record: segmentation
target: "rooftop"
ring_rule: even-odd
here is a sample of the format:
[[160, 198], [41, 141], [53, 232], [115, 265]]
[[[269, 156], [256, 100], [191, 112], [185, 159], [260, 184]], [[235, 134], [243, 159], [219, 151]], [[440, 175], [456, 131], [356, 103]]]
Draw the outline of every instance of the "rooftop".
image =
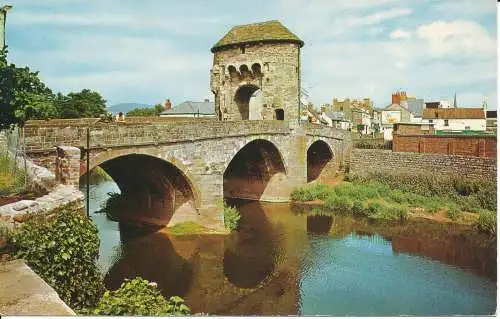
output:
[[304, 44], [303, 41], [290, 31], [280, 22], [276, 20], [269, 21], [244, 25], [239, 25], [234, 27], [215, 44], [211, 49], [212, 52], [215, 52], [226, 47], [234, 45], [248, 43], [271, 42], [287, 42], [298, 43], [301, 48]]
[[168, 110], [164, 111], [160, 114], [168, 115], [169, 114], [201, 114], [206, 115], [211, 114], [215, 114], [215, 102], [202, 102], [186, 101]]
[[479, 108], [440, 108], [436, 109], [424, 109], [422, 117], [424, 119], [485, 119], [485, 113], [483, 109]]

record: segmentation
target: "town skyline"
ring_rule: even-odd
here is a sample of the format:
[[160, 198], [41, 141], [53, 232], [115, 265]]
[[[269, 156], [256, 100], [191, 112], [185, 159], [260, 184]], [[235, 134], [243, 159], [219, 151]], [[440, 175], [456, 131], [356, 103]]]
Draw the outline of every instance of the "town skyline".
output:
[[376, 107], [390, 105], [391, 92], [403, 90], [412, 96], [428, 101], [451, 100], [456, 92], [459, 107], [480, 107], [484, 95], [488, 97], [489, 110], [495, 110], [497, 101], [496, 82], [496, 3], [488, 0], [472, 1], [425, 0], [420, 2], [384, 0], [343, 3], [339, 1], [294, 1], [256, 2], [251, 10], [238, 4], [222, 1], [210, 4], [196, 1], [181, 3], [152, 1], [140, 6], [131, 2], [125, 6], [113, 1], [103, 3], [76, 1], [69, 4], [58, 0], [39, 2], [30, 0], [5, 2], [14, 6], [7, 16], [6, 36], [10, 61], [20, 66], [25, 65], [40, 72], [41, 79], [55, 91], [69, 92], [88, 88], [99, 91], [110, 105], [125, 102], [152, 104], [162, 101], [169, 97], [175, 105], [187, 100], [214, 99], [208, 87], [213, 56], [210, 49], [231, 26], [277, 19], [306, 43], [301, 51], [302, 87], [309, 92], [311, 102], [318, 106], [325, 103], [331, 103], [333, 98], [372, 98]]

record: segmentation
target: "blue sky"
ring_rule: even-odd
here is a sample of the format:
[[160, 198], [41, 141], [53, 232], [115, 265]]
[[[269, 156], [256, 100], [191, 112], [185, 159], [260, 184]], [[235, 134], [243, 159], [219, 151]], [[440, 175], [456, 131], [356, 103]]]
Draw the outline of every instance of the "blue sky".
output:
[[410, 95], [428, 100], [451, 99], [456, 91], [459, 106], [480, 106], [483, 96], [488, 96], [489, 109], [496, 109], [497, 45], [496, 2], [492, 0], [272, 0], [239, 1], [231, 0], [165, 1], [97, 0], [13, 0], [1, 3], [14, 5], [7, 18], [7, 41], [10, 61], [18, 65], [27, 65], [40, 72], [41, 79], [55, 91], [68, 92], [89, 88], [99, 91], [110, 105], [122, 102], [158, 103], [169, 97], [175, 105], [187, 100], [213, 99], [209, 86], [209, 74], [213, 57], [210, 48], [234, 25], [278, 19], [305, 42], [302, 52], [302, 84], [307, 89], [314, 104], [331, 103], [332, 97], [372, 97], [379, 108], [390, 104], [391, 92], [402, 89]]

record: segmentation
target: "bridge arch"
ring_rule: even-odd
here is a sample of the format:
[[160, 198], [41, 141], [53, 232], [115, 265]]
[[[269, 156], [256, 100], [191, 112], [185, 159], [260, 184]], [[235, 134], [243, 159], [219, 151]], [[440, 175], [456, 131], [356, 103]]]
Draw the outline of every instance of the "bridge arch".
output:
[[146, 151], [140, 152], [119, 152], [104, 152], [96, 154], [91, 160], [90, 169], [100, 166], [115, 180], [123, 195], [125, 201], [131, 200], [135, 204], [140, 205], [139, 209], [132, 205], [127, 206], [140, 210], [139, 214], [132, 214], [128, 211], [117, 217], [121, 220], [128, 220], [163, 226], [169, 224], [171, 220], [175, 223], [184, 220], [196, 220], [200, 206], [200, 192], [191, 175], [181, 161], [175, 158], [163, 159]]
[[320, 138], [321, 139], [316, 139], [311, 142], [306, 149], [307, 169], [307, 182], [310, 182], [318, 180], [325, 181], [332, 176], [336, 172], [335, 161], [335, 155], [334, 151], [331, 147], [328, 142]]
[[260, 138], [255, 138], [243, 145], [232, 153], [225, 166], [223, 172], [223, 187], [224, 197], [252, 199], [257, 200], [263, 199], [263, 196], [272, 196], [273, 192], [270, 186], [278, 184], [286, 180], [287, 172], [287, 168], [286, 163], [278, 147], [272, 142], [268, 140]]

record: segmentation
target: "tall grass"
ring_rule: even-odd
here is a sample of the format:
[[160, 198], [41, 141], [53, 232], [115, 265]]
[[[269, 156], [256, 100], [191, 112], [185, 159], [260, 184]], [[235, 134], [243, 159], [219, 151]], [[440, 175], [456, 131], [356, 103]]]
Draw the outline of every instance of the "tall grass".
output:
[[17, 168], [12, 160], [6, 151], [0, 151], [0, 196], [4, 196], [17, 195], [25, 190], [25, 183], [26, 173], [22, 170]]
[[374, 173], [366, 177], [362, 177], [351, 175], [347, 176], [347, 180], [360, 184], [364, 184], [376, 182], [385, 185], [392, 190], [400, 190], [401, 192], [414, 194], [431, 198], [435, 202], [442, 202], [444, 197], [445, 202], [455, 202], [460, 210], [479, 213], [483, 209], [492, 211], [496, 211], [497, 207], [496, 198], [497, 188], [495, 179], [477, 181], [458, 176], [452, 178], [448, 178], [437, 176], [430, 174], [398, 174]]
[[[431, 178], [410, 180], [403, 178], [401, 184], [397, 183], [395, 178], [391, 177], [384, 179], [379, 176], [373, 180], [358, 178], [350, 178], [350, 182], [345, 182], [337, 186], [316, 185], [295, 189], [291, 195], [292, 199], [301, 201], [324, 200], [324, 206], [330, 213], [342, 213], [382, 220], [400, 220], [408, 218], [408, 211], [413, 208], [424, 208], [427, 212], [434, 213], [441, 209], [446, 209], [448, 218], [456, 220], [462, 216], [462, 211], [477, 212], [482, 214], [480, 229], [491, 232], [496, 226], [491, 226], [491, 214], [496, 215], [496, 185], [483, 182], [468, 182], [457, 179], [447, 181], [448, 185], [443, 185], [445, 179], [436, 185], [426, 185], [436, 181]], [[493, 196], [487, 197], [494, 190]]]

